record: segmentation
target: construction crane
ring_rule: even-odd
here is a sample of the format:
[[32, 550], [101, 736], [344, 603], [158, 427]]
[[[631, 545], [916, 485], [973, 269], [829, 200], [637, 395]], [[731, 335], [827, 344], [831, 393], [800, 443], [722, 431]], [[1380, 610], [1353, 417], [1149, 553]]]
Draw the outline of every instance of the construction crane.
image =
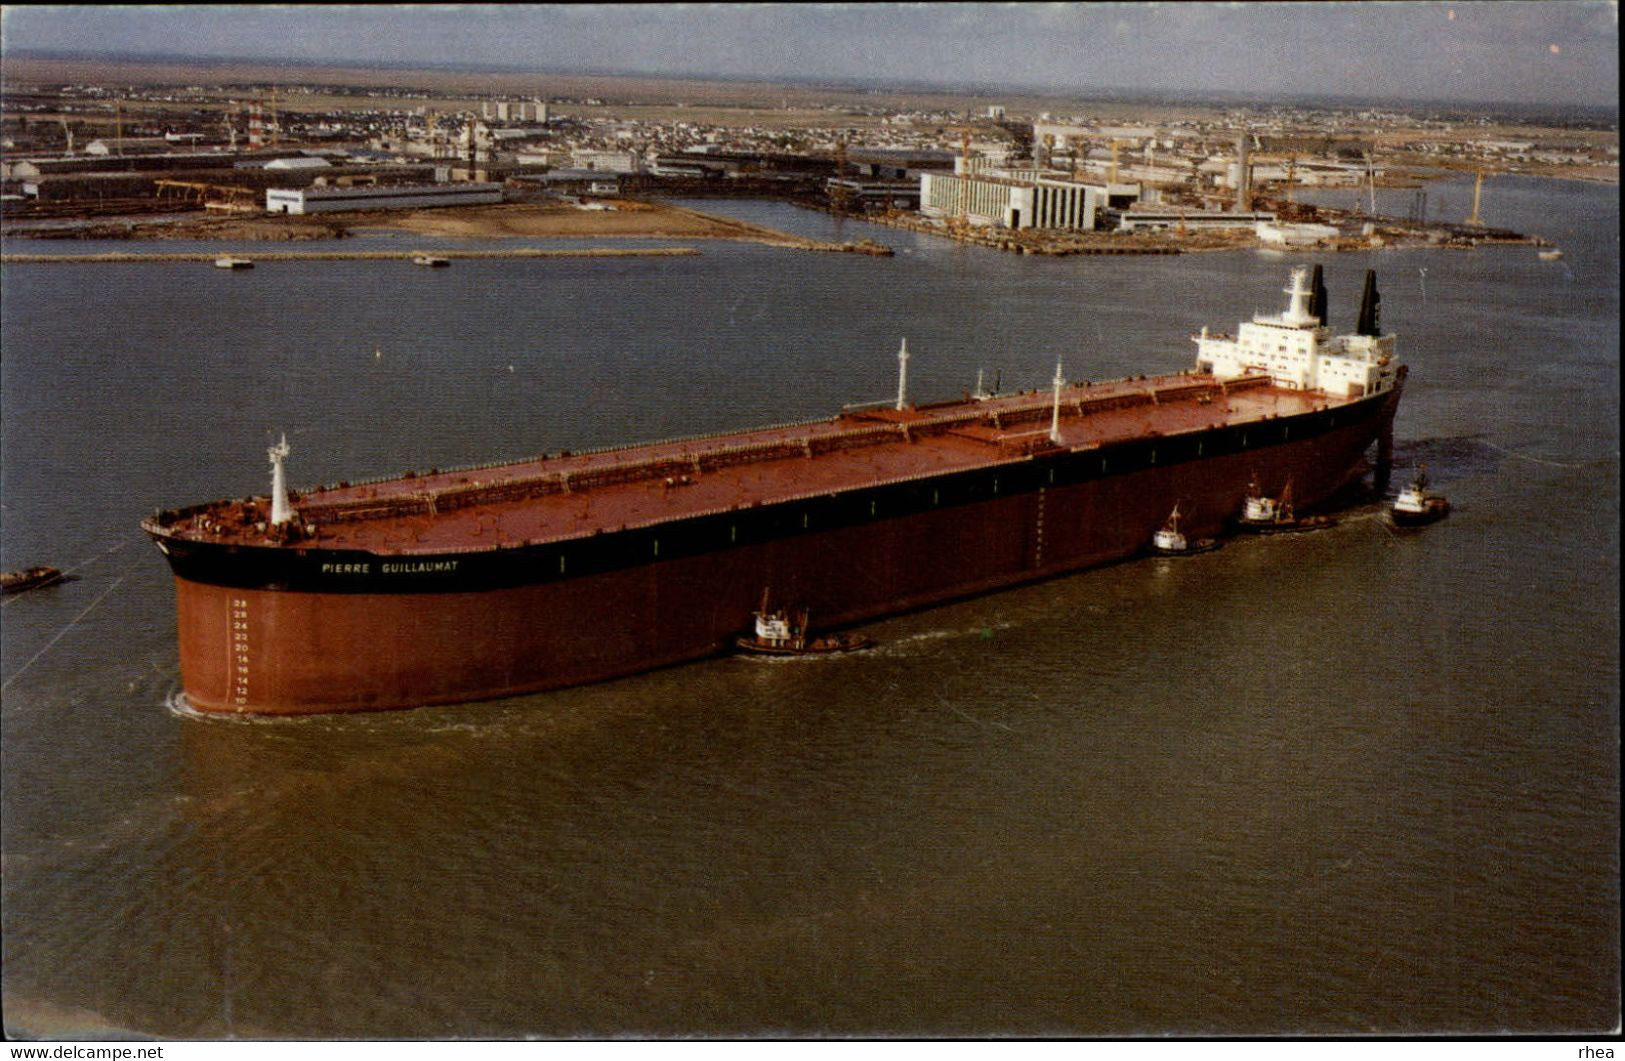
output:
[[[1248, 157], [1248, 182], [1250, 186], [1254, 166], [1260, 163], [1276, 163], [1285, 162], [1285, 172], [1283, 182], [1285, 186], [1284, 198], [1286, 203], [1294, 204], [1297, 158], [1297, 153], [1259, 152], [1249, 152]], [[1272, 179], [1264, 183], [1274, 183]]]
[[1123, 140], [1114, 138], [1111, 142], [1111, 159], [1109, 175], [1109, 184], [1114, 184], [1118, 183], [1118, 155], [1120, 147], [1124, 142]]

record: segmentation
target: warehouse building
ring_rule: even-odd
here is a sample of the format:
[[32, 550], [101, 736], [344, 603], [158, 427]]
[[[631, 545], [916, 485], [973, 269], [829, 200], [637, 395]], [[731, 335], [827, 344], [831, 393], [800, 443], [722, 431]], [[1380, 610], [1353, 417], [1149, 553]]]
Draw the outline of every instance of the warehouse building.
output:
[[973, 174], [924, 173], [920, 175], [920, 213], [943, 219], [962, 218], [972, 225], [1005, 227], [1009, 229], [1042, 228], [1088, 231], [1095, 228], [1097, 211], [1101, 205], [1101, 188], [1062, 178]]
[[266, 193], [267, 212], [294, 214], [355, 210], [400, 209], [451, 206], [497, 204], [502, 201], [502, 185], [497, 183], [460, 183], [371, 186], [359, 187], [327, 186], [293, 189], [285, 188], [269, 189]]

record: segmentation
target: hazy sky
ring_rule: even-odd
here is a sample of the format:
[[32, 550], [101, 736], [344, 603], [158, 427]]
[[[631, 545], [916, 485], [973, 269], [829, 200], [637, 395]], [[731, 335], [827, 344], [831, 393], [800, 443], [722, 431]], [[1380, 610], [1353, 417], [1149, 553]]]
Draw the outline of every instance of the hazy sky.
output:
[[491, 6], [446, 5], [167, 7], [7, 6], [3, 26], [4, 49], [395, 63], [494, 64], [554, 73], [591, 72], [808, 80], [853, 78], [1050, 90], [1209, 91], [1255, 95], [1330, 95], [1499, 102], [1618, 104], [1618, 4], [1604, 0], [1497, 0], [1453, 3], [1397, 0], [1393, 2], [1225, 3], [939, 4]]

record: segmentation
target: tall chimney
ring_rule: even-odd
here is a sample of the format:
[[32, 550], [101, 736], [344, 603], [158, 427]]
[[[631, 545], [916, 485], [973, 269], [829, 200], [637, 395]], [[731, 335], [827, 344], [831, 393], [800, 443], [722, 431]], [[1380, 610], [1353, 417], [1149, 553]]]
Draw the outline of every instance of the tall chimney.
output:
[[1373, 337], [1380, 336], [1380, 297], [1376, 286], [1375, 271], [1367, 269], [1356, 328], [1356, 334]]
[[1237, 195], [1235, 208], [1239, 213], [1251, 210], [1250, 169], [1249, 151], [1251, 135], [1244, 130], [1239, 134], [1237, 142], [1237, 172], [1236, 185]]

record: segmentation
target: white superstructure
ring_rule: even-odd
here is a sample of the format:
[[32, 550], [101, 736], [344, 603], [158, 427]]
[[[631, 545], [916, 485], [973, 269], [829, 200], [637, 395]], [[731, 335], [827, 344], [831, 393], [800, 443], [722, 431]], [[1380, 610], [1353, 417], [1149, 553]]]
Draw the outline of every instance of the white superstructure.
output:
[[1310, 285], [1308, 267], [1296, 267], [1290, 276], [1288, 309], [1278, 315], [1261, 314], [1239, 325], [1237, 337], [1210, 334], [1205, 327], [1198, 337], [1197, 368], [1221, 379], [1267, 374], [1277, 386], [1302, 390], [1317, 390], [1339, 397], [1359, 397], [1391, 390], [1397, 381], [1399, 365], [1395, 356], [1395, 336], [1377, 334], [1375, 288], [1369, 277], [1356, 334], [1332, 335], [1323, 320], [1324, 307], [1311, 308], [1316, 293]]

